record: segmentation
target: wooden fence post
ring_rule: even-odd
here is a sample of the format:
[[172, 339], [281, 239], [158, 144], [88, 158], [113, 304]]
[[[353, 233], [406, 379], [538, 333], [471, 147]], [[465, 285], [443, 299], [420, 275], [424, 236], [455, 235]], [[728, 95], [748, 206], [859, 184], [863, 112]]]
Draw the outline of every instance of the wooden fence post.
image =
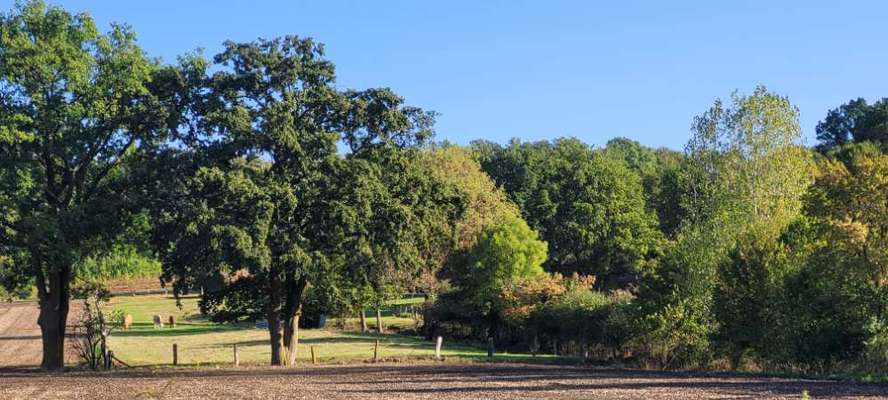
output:
[[233, 346], [234, 364], [235, 366], [239, 366], [239, 355], [238, 346], [236, 342]]
[[373, 361], [375, 362], [379, 361], [378, 360], [379, 340], [378, 339], [375, 341], [374, 352]]
[[488, 357], [491, 361], [492, 360], [494, 355], [494, 340], [492, 337], [488, 338]]
[[441, 360], [441, 350], [443, 341], [443, 337], [442, 336], [438, 336], [436, 340], [435, 356], [436, 360]]
[[174, 366], [178, 365], [178, 347], [176, 343], [175, 342], [172, 346], [173, 358], [173, 364]]
[[315, 346], [310, 346], [311, 354], [311, 358], [312, 364], [316, 364]]

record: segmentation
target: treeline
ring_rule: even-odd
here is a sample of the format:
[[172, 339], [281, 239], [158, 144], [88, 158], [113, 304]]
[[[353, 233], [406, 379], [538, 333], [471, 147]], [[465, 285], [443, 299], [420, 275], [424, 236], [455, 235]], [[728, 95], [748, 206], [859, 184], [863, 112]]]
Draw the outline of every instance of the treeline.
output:
[[473, 297], [475, 277], [462, 281], [434, 307], [430, 330], [480, 339], [490, 335], [502, 346], [673, 368], [717, 366], [772, 371], [820, 372], [839, 369], [883, 372], [888, 365], [888, 236], [888, 99], [871, 105], [856, 99], [834, 110], [817, 127], [819, 143], [814, 150], [803, 146], [796, 108], [787, 99], [759, 87], [751, 95], [735, 95], [727, 102], [719, 101], [693, 121], [692, 137], [683, 152], [648, 148], [628, 139], [615, 139], [599, 150], [572, 139], [532, 143], [512, 142], [505, 146], [479, 141], [469, 147], [483, 168], [519, 208], [522, 216], [549, 246], [543, 273], [503, 281], [481, 298]]
[[649, 148], [628, 139], [615, 139], [599, 149], [570, 138], [546, 142], [497, 144], [479, 140], [466, 147], [432, 141], [435, 114], [409, 105], [389, 88], [346, 90], [336, 87], [334, 66], [318, 42], [293, 36], [250, 42], [228, 42], [212, 59], [189, 53], [172, 66], [155, 61], [137, 46], [133, 30], [120, 24], [101, 34], [90, 17], [31, 1], [0, 17], [0, 279], [9, 294], [35, 287], [40, 304], [45, 368], [61, 368], [71, 285], [81, 280], [155, 273], [178, 294], [201, 291], [201, 310], [219, 323], [267, 319], [273, 365], [292, 363], [301, 318], [314, 314], [361, 315], [406, 292], [427, 294], [424, 333], [493, 342], [497, 347], [564, 354], [667, 368], [719, 365], [770, 370], [814, 371], [888, 368], [888, 154], [888, 99], [870, 105], [858, 99], [831, 111], [817, 129], [819, 144], [813, 149], [802, 144], [797, 111], [787, 99], [761, 88], [716, 104], [693, 120], [692, 137], [683, 152]]

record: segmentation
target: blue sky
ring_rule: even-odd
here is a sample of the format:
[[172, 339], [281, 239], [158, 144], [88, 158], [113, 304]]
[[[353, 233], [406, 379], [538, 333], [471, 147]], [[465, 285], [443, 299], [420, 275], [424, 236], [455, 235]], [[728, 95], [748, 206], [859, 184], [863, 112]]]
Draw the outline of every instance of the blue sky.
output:
[[[615, 136], [625, 136], [650, 145], [681, 149], [688, 138], [692, 117], [706, 110], [715, 98], [727, 98], [733, 90], [750, 93], [758, 83], [788, 97], [801, 110], [801, 125], [808, 144], [814, 144], [814, 127], [827, 111], [855, 96], [874, 100], [888, 95], [888, 1], [696, 1], [293, 1], [71, 1], [48, 0], [72, 11], [89, 11], [104, 30], [111, 21], [127, 22], [137, 30], [141, 44], [151, 54], [172, 62], [176, 55], [201, 47], [211, 57], [226, 39], [241, 41], [291, 34], [313, 37], [326, 44], [327, 54], [337, 67], [340, 88], [391, 87], [414, 105], [440, 112], [436, 137], [460, 143], [480, 138], [504, 142], [515, 136], [528, 141], [573, 135], [598, 146]], [[12, 1], [3, 0], [9, 10]]]

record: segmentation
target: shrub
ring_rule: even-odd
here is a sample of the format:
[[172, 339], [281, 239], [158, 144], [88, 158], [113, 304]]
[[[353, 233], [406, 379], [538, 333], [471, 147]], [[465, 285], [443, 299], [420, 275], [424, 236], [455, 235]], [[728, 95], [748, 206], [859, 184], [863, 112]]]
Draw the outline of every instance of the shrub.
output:
[[111, 357], [106, 341], [114, 329], [122, 324], [123, 314], [121, 310], [116, 310], [106, 315], [103, 309], [105, 304], [110, 298], [110, 290], [102, 284], [95, 281], [79, 282], [72, 290], [73, 297], [82, 300], [83, 306], [79, 321], [75, 328], [74, 340], [72, 344], [83, 366], [96, 371], [102, 364], [107, 370], [111, 364]]

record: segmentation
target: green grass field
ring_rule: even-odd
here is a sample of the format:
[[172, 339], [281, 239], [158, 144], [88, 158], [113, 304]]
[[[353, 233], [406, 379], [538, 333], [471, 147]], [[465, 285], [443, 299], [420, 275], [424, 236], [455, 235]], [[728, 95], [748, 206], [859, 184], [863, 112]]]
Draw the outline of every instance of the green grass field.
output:
[[[181, 308], [177, 307], [175, 298], [158, 295], [148, 296], [121, 296], [113, 298], [108, 307], [133, 315], [134, 323], [130, 331], [117, 331], [111, 336], [110, 347], [118, 358], [133, 366], [163, 366], [172, 364], [172, 345], [177, 343], [180, 365], [232, 364], [233, 360], [233, 344], [238, 344], [241, 364], [267, 364], [270, 359], [270, 349], [267, 329], [256, 329], [253, 324], [215, 324], [199, 315], [196, 297], [181, 298]], [[434, 356], [434, 344], [416, 337], [394, 334], [380, 335], [340, 330], [330, 327], [335, 322], [328, 319], [328, 329], [300, 329], [300, 342], [298, 352], [298, 362], [311, 362], [310, 347], [314, 346], [318, 362], [325, 363], [360, 362], [372, 359], [376, 339], [380, 340], [379, 357], [385, 359], [429, 358]], [[445, 341], [442, 353], [447, 358], [486, 358], [486, 351], [479, 348]], [[177, 323], [176, 327], [153, 328], [152, 317], [155, 313], [162, 315], [165, 321], [169, 315], [175, 316]], [[414, 321], [410, 318], [387, 316], [382, 321], [389, 327], [413, 327]], [[526, 354], [498, 354], [497, 358], [513, 360], [529, 358]], [[368, 318], [368, 323], [374, 323], [376, 318]], [[349, 321], [350, 326], [356, 325], [356, 321]]]

